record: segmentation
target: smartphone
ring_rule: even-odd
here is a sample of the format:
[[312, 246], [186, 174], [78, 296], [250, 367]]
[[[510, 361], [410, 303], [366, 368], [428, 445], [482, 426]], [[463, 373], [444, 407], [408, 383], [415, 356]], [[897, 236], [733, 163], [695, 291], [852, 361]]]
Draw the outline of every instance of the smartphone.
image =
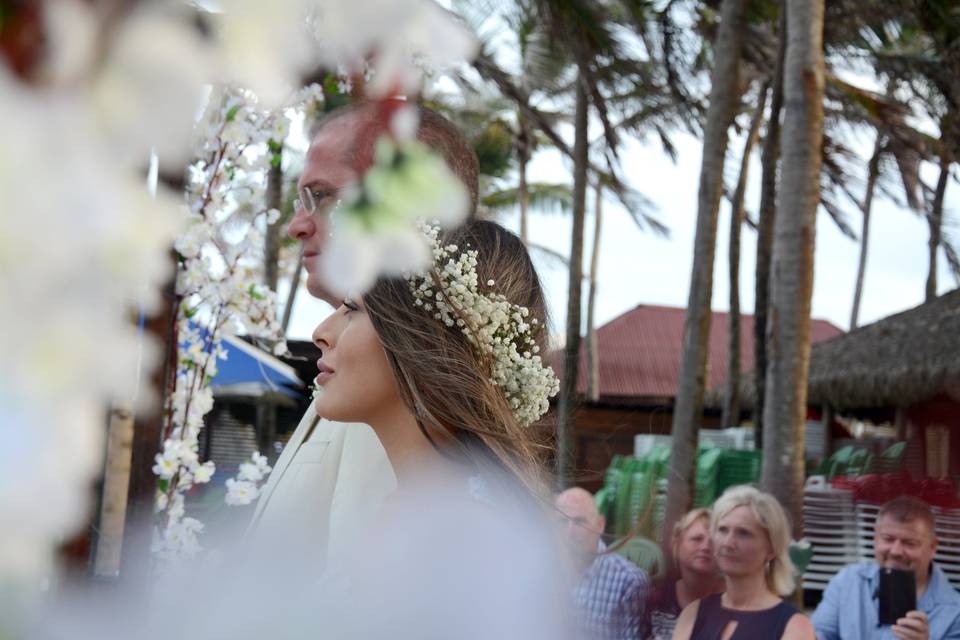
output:
[[913, 571], [889, 568], [880, 568], [879, 597], [879, 624], [884, 625], [893, 625], [908, 612], [917, 608], [916, 599], [916, 578]]

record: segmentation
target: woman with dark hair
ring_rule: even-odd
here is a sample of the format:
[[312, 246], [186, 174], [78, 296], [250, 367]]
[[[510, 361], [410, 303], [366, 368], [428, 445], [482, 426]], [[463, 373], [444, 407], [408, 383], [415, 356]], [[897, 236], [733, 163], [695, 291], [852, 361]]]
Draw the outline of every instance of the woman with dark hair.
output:
[[557, 379], [539, 356], [548, 335], [541, 284], [524, 246], [516, 236], [493, 222], [473, 221], [442, 236], [436, 226], [423, 228], [433, 248], [434, 265], [424, 272], [404, 278], [381, 278], [363, 296], [348, 296], [334, 314], [317, 327], [312, 338], [321, 351], [316, 414], [334, 421], [368, 423], [381, 441], [397, 477], [397, 492], [385, 502], [383, 520], [359, 546], [361, 552], [347, 561], [351, 586], [348, 607], [369, 607], [357, 616], [367, 637], [389, 633], [418, 638], [564, 637], [572, 627], [564, 622], [568, 592], [552, 527], [552, 502], [543, 457], [550, 450], [533, 424], [549, 409], [549, 397], [557, 392]]
[[539, 279], [521, 240], [493, 222], [473, 221], [441, 237], [436, 227], [424, 227], [433, 245], [435, 264], [425, 273], [404, 278], [381, 278], [363, 297], [350, 297], [314, 331], [313, 340], [322, 352], [315, 409], [320, 416], [336, 421], [368, 423], [379, 437], [396, 472], [399, 490], [430, 472], [466, 474], [469, 478], [494, 469], [549, 505], [543, 455], [549, 450], [529, 425], [548, 410], [548, 397], [556, 393], [558, 381], [539, 355], [547, 336], [544, 299]]

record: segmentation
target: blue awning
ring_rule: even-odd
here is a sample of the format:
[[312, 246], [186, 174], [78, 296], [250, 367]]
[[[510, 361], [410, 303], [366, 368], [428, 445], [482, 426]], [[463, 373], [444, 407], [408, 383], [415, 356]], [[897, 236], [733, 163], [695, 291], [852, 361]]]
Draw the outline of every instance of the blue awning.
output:
[[227, 352], [227, 358], [217, 362], [217, 375], [211, 379], [210, 385], [214, 392], [243, 389], [256, 390], [263, 392], [276, 391], [295, 398], [304, 395], [296, 389], [302, 389], [305, 385], [300, 379], [295, 369], [272, 355], [238, 338], [226, 337], [222, 339], [222, 346]]

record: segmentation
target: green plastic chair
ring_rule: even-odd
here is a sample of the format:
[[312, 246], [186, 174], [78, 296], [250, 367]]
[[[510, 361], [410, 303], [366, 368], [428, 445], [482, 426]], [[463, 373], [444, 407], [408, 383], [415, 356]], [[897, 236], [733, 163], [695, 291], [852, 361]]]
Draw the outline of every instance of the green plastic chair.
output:
[[700, 450], [697, 463], [694, 507], [705, 507], [711, 505], [717, 497], [717, 477], [720, 459], [723, 454], [723, 449], [710, 447]]
[[789, 548], [789, 554], [795, 568], [795, 577], [799, 583], [802, 576], [805, 572], [814, 554], [813, 546], [804, 539], [798, 541], [791, 541]]
[[621, 547], [616, 552], [633, 562], [646, 572], [651, 579], [658, 577], [665, 572], [665, 564], [662, 552], [659, 545], [651, 540], [641, 537], [634, 537], [629, 540]]
[[847, 445], [838, 450], [823, 462], [820, 471], [820, 475], [822, 475], [828, 480], [840, 475], [845, 475], [847, 466], [854, 451], [853, 445]]
[[868, 472], [881, 474], [900, 473], [903, 469], [904, 460], [906, 449], [906, 442], [897, 442], [889, 447], [878, 456], [874, 457], [871, 462]]
[[612, 504], [612, 498], [607, 486], [604, 486], [594, 494], [594, 502], [600, 515], [608, 519], [610, 508]]
[[654, 488], [652, 474], [647, 471], [637, 471], [632, 474], [629, 505], [629, 530], [632, 530], [643, 520], [643, 532], [649, 535], [652, 523]]
[[871, 465], [871, 461], [873, 456], [867, 449], [857, 449], [851, 456], [845, 471], [846, 475], [853, 476], [862, 475], [866, 473]]

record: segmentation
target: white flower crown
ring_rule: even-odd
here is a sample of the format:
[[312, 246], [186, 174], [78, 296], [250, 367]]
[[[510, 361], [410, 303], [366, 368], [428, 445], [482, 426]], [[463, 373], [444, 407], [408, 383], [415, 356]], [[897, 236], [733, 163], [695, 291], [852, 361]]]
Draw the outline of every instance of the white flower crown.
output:
[[[439, 283], [428, 274], [407, 275], [407, 281], [417, 304], [448, 326], [458, 326], [470, 342], [492, 360], [491, 382], [500, 388], [517, 421], [524, 427], [532, 423], [549, 410], [549, 399], [559, 391], [559, 382], [552, 369], [543, 363], [534, 336], [542, 327], [536, 318], [529, 319], [529, 309], [512, 303], [501, 294], [490, 291], [482, 293], [476, 268], [478, 252], [470, 248], [458, 253], [457, 245], [440, 246], [440, 227], [422, 222], [420, 226], [432, 250], [435, 270]], [[488, 280], [485, 287], [494, 287], [494, 280]]]

